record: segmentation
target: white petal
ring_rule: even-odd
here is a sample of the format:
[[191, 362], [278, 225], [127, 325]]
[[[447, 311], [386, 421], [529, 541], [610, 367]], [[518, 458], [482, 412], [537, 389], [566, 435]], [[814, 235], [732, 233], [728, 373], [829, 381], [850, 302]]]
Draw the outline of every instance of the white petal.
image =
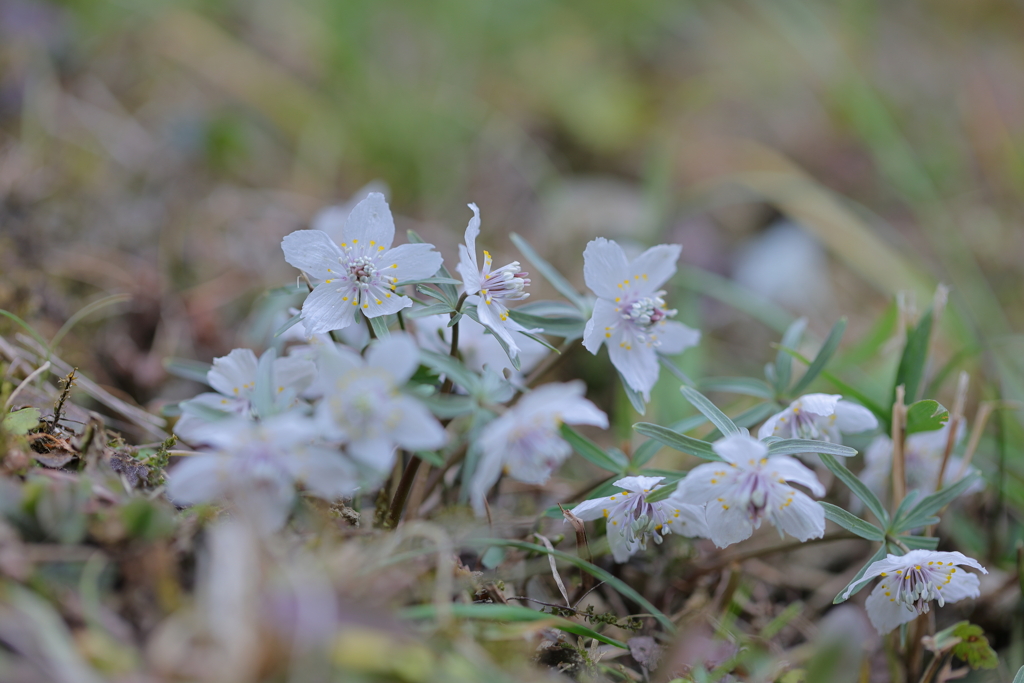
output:
[[370, 287], [361, 298], [362, 304], [359, 308], [360, 312], [367, 318], [373, 318], [396, 313], [401, 310], [412, 306], [412, 300], [402, 295], [376, 287]]
[[480, 232], [481, 221], [478, 207], [472, 203], [468, 205], [474, 214], [467, 226], [465, 233], [465, 245], [459, 244], [460, 262], [456, 269], [462, 274], [466, 292], [473, 293], [479, 292], [481, 287], [480, 272], [476, 252], [475, 242]]
[[933, 561], [968, 566], [987, 574], [987, 570], [976, 560], [959, 552], [953, 551], [949, 552], [921, 551], [922, 554], [915, 556], [911, 554], [918, 551], [912, 551], [904, 557], [913, 557], [917, 564], [928, 561]]
[[728, 497], [732, 488], [734, 469], [723, 463], [711, 463], [694, 467], [680, 482], [672, 496], [668, 499], [675, 502], [698, 505]]
[[434, 245], [423, 243], [415, 244], [402, 244], [384, 253], [381, 258], [381, 268], [387, 268], [385, 274], [393, 277], [397, 277], [399, 281], [426, 279], [435, 275], [443, 263], [443, 256], [438, 252], [434, 250]]
[[394, 428], [392, 433], [396, 442], [404, 448], [412, 451], [421, 450], [431, 450], [441, 448], [447, 442], [447, 435], [444, 429], [427, 408], [410, 396], [401, 396], [395, 399], [395, 404], [401, 415], [401, 420]]
[[711, 534], [706, 517], [706, 506], [691, 505], [674, 501], [670, 498], [666, 501], [674, 503], [672, 526], [674, 532], [689, 538], [710, 538]]
[[218, 455], [206, 454], [191, 456], [171, 469], [167, 478], [167, 497], [177, 505], [191, 505], [219, 500], [224, 497], [228, 487], [230, 458]]
[[639, 550], [640, 544], [638, 540], [634, 540], [632, 543], [628, 541], [625, 532], [624, 523], [617, 520], [610, 520], [607, 526], [607, 536], [614, 560], [618, 563], [624, 563]]
[[804, 486], [817, 496], [824, 496], [825, 488], [820, 482], [814, 472], [794, 458], [782, 455], [776, 455], [769, 458], [768, 463], [764, 466], [764, 470], [770, 473], [773, 479], [781, 479]]
[[[883, 434], [875, 437], [864, 453], [865, 460], [867, 467], [873, 467], [877, 466], [888, 470], [891, 461], [892, 453], [892, 442], [889, 436]], [[910, 438], [917, 435], [912, 435]]]
[[832, 415], [835, 411], [837, 402], [841, 399], [841, 395], [831, 395], [820, 393], [803, 395], [792, 403], [790, 407], [795, 409], [799, 408], [800, 411], [826, 417]]
[[720, 548], [724, 548], [734, 543], [744, 540], [752, 535], [754, 528], [747, 515], [746, 510], [715, 501], [708, 503], [706, 511], [706, 518], [711, 540]]
[[393, 442], [380, 438], [354, 440], [348, 444], [347, 450], [350, 456], [376, 473], [389, 473], [394, 464], [395, 458], [395, 448]]
[[623, 249], [615, 242], [601, 237], [589, 242], [584, 252], [584, 277], [586, 284], [598, 297], [613, 300], [620, 295], [621, 291], [617, 286], [629, 278], [629, 264]]
[[964, 571], [959, 571], [954, 573], [948, 583], [943, 584], [940, 591], [944, 602], [949, 603], [956, 602], [968, 598], [977, 598], [980, 594], [980, 581], [977, 575]]
[[660, 482], [664, 480], [664, 477], [637, 476], [630, 476], [618, 480], [613, 483], [614, 486], [636, 493], [644, 493], [654, 489]]
[[397, 331], [389, 337], [372, 343], [366, 354], [366, 365], [383, 371], [392, 377], [396, 385], [404, 384], [414, 373], [419, 365], [419, 350], [411, 336]]
[[755, 464], [767, 455], [767, 447], [761, 442], [747, 435], [741, 434], [733, 434], [717, 441], [712, 444], [713, 450], [726, 461], [732, 463], [746, 467]]
[[842, 433], [857, 433], [874, 429], [878, 427], [877, 417], [868, 409], [846, 400], [839, 400], [835, 407], [836, 425]]
[[584, 424], [607, 428], [609, 423], [607, 415], [587, 399], [578, 398], [571, 401], [567, 401], [559, 407], [559, 416], [562, 421], [568, 424]]
[[780, 423], [780, 419], [785, 416], [787, 417], [792, 414], [791, 408], [786, 408], [768, 418], [758, 431], [758, 438], [763, 439], [767, 437], [777, 435], [786, 423]]
[[339, 258], [343, 257], [343, 252], [325, 233], [319, 230], [298, 230], [284, 237], [282, 241], [282, 248], [286, 262], [319, 280], [330, 279], [340, 269]]
[[291, 510], [295, 495], [294, 486], [291, 481], [281, 481], [269, 482], [261, 479], [258, 486], [236, 485], [232, 491], [233, 501], [248, 522], [252, 524], [262, 533], [271, 533], [283, 527]]
[[234, 349], [226, 356], [213, 359], [213, 366], [207, 375], [207, 380], [211, 387], [225, 396], [236, 397], [252, 389], [256, 378], [258, 361], [254, 352], [249, 349]]
[[605, 510], [609, 509], [611, 502], [609, 497], [603, 497], [588, 500], [581, 503], [572, 509], [571, 513], [584, 521], [591, 521], [602, 517]]
[[495, 302], [488, 304], [482, 298], [477, 305], [477, 314], [482, 325], [488, 329], [496, 336], [500, 338], [508, 345], [510, 353], [514, 357], [518, 356], [519, 348], [508, 329], [513, 325], [519, 327], [510, 317], [503, 321], [500, 317], [500, 313], [506, 310], [504, 306]]
[[303, 303], [302, 310], [302, 319], [308, 336], [345, 328], [353, 323], [358, 302], [355, 298], [355, 287], [343, 288], [338, 287], [336, 283], [323, 282], [315, 287]]
[[344, 234], [346, 242], [358, 240], [366, 245], [373, 240], [379, 245], [389, 248], [393, 242], [395, 229], [392, 214], [383, 194], [372, 191], [367, 197], [356, 205], [352, 210], [345, 225]]
[[288, 469], [296, 479], [304, 483], [306, 489], [315, 495], [326, 500], [333, 500], [351, 495], [358, 489], [358, 477], [354, 467], [339, 451], [317, 447], [297, 450], [286, 460]]
[[[805, 541], [811, 538], [819, 538], [824, 535], [825, 523], [825, 517], [824, 508], [799, 491], [795, 491], [792, 495], [788, 504], [784, 501], [778, 504], [780, 509], [771, 510], [770, 514], [773, 525], [800, 541]], [[772, 503], [778, 503], [777, 499]]]
[[676, 272], [676, 265], [682, 249], [681, 245], [666, 245], [662, 244], [649, 248], [629, 265], [627, 276], [634, 280], [634, 287], [638, 287], [645, 293], [652, 293], [660, 289], [663, 284]]
[[[484, 447], [483, 453], [473, 474], [470, 484], [470, 502], [477, 516], [483, 516], [485, 512], [485, 502], [487, 493], [500, 477], [504, 463], [504, 452], [498, 449]], [[492, 422], [485, 430], [495, 423]]]
[[701, 332], [689, 327], [682, 323], [669, 320], [663, 320], [658, 323], [654, 331], [660, 344], [658, 351], [665, 354], [674, 355], [699, 344], [701, 337]]
[[592, 315], [586, 325], [583, 340], [584, 347], [593, 354], [596, 354], [602, 344], [609, 340], [621, 322], [621, 318], [614, 303], [605, 299], [598, 299], [595, 303]]
[[275, 386], [274, 390], [279, 393], [285, 388], [293, 390], [296, 395], [306, 390], [312, 383], [317, 375], [317, 367], [312, 361], [291, 356], [287, 356], [274, 361], [273, 370]]
[[883, 580], [872, 592], [865, 603], [866, 609], [871, 623], [881, 635], [885, 635], [897, 627], [914, 619], [918, 616], [917, 611], [901, 602], [896, 602], [894, 597], [884, 595], [891, 587]]
[[616, 335], [608, 346], [610, 358], [614, 366], [621, 374], [626, 383], [635, 391], [641, 394], [646, 402], [650, 400], [650, 392], [658, 378], [659, 372], [658, 360], [654, 348], [641, 343], [632, 343], [624, 341], [617, 341], [620, 335]]

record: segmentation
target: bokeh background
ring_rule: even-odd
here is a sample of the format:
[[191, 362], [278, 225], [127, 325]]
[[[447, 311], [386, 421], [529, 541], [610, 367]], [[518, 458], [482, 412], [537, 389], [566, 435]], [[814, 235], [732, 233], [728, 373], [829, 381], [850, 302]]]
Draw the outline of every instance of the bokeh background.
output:
[[[209, 359], [240, 345], [266, 345], [268, 325], [254, 318], [268, 290], [294, 278], [279, 249], [280, 238], [374, 181], [386, 184], [400, 228], [414, 228], [453, 259], [474, 201], [483, 211], [485, 238], [506, 258], [515, 258], [507, 233], [520, 232], [579, 285], [585, 241], [601, 234], [639, 247], [665, 240], [684, 244], [682, 264], [670, 294], [682, 320], [704, 330], [704, 343], [679, 360], [695, 376], [759, 374], [782, 330], [797, 316], [809, 316], [811, 349], [841, 315], [851, 324], [836, 370], [869, 393], [887, 391], [898, 356], [901, 323], [928, 306], [939, 282], [951, 288], [929, 375], [932, 395], [949, 405], [957, 371], [972, 372], [969, 415], [980, 398], [1024, 399], [1021, 200], [1024, 195], [1024, 11], [1018, 3], [981, 0], [970, 2], [582, 0], [410, 0], [147, 2], [0, 0], [0, 304], [51, 334], [84, 305], [118, 292], [132, 297], [82, 320], [63, 344], [61, 354], [115, 392], [151, 407], [196, 391], [165, 373], [165, 357]], [[1012, 412], [1002, 412], [977, 456], [1001, 488], [985, 522], [998, 553], [1013, 547], [1024, 502], [1021, 426]], [[620, 435], [633, 419], [601, 359], [577, 353], [565, 367], [590, 378], [593, 396], [617, 410]], [[662, 386], [653, 421], [676, 419], [685, 408], [672, 380]], [[535, 298], [553, 295], [537, 281]]]

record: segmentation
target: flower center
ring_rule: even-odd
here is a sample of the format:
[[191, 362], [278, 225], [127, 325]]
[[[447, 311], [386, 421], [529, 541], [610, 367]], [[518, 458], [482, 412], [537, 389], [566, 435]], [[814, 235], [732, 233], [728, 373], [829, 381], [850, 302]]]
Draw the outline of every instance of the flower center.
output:
[[360, 256], [347, 264], [348, 269], [351, 276], [355, 282], [361, 285], [368, 285], [372, 282], [377, 271], [373, 259], [367, 256]]
[[621, 312], [624, 319], [646, 331], [662, 320], [675, 316], [677, 312], [675, 309], [667, 309], [663, 296], [665, 291], [660, 291], [653, 296], [640, 298], [624, 308]]
[[485, 264], [482, 270], [483, 280], [480, 293], [484, 295], [486, 304], [491, 304], [492, 299], [505, 300], [522, 300], [530, 295], [524, 290], [531, 283], [527, 272], [520, 270], [521, 266], [519, 262], [515, 261], [489, 273], [491, 258], [489, 253], [485, 251]]

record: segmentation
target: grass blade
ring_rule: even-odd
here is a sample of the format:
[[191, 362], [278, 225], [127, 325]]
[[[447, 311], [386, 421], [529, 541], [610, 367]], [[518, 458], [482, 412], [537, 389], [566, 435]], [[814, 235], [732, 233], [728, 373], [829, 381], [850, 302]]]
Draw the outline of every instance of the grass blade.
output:
[[[818, 376], [832, 357], [837, 349], [847, 326], [847, 320], [844, 316], [834, 325], [818, 353], [801, 378], [792, 389], [792, 395], [800, 395]], [[786, 344], [789, 349], [795, 346]]]
[[628, 461], [604, 450], [568, 425], [563, 423], [560, 428], [562, 436], [580, 456], [601, 468], [616, 474], [624, 474], [629, 465]]
[[875, 541], [882, 541], [885, 537], [885, 532], [877, 527], [863, 520], [840, 507], [821, 501], [817, 503], [824, 508], [826, 518], [834, 522], [845, 529], [865, 539]]
[[720, 410], [708, 399], [698, 391], [690, 387], [685, 386], [680, 389], [686, 399], [706, 417], [726, 436], [741, 433], [739, 428]]
[[666, 446], [703, 459], [721, 462], [722, 458], [715, 453], [710, 443], [680, 433], [666, 427], [650, 423], [638, 423], [633, 425], [633, 429], [639, 433], [649, 437]]
[[889, 522], [889, 516], [884, 507], [875, 494], [849, 470], [832, 456], [821, 452], [819, 456], [824, 465], [848, 486], [852, 491], [871, 511], [883, 526], [888, 528]]

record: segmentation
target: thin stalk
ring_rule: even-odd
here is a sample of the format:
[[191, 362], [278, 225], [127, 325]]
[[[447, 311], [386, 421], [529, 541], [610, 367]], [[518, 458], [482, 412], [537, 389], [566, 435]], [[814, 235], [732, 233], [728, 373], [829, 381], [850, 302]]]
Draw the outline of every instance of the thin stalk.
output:
[[[416, 454], [410, 454], [410, 458], [403, 473], [390, 506], [386, 520], [386, 527], [395, 528], [400, 520], [422, 461]], [[459, 341], [459, 323], [455, 323], [452, 327], [452, 340], [450, 350], [450, 354], [453, 358], [457, 358]], [[452, 377], [446, 377], [441, 389], [441, 394], [450, 394], [454, 387]], [[454, 318], [460, 311], [468, 295], [465, 291], [458, 300], [455, 310], [450, 317]], [[370, 332], [373, 337], [372, 327]]]
[[377, 338], [369, 318], [364, 315], [363, 314], [363, 318], [369, 334], [371, 340], [375, 340]]
[[905, 387], [901, 385], [896, 388], [896, 398], [892, 410], [892, 509], [894, 514], [906, 494], [906, 479], [904, 449]]
[[401, 330], [406, 332], [406, 327], [403, 315], [401, 310], [399, 310], [396, 315], [397, 315], [397, 319]]

